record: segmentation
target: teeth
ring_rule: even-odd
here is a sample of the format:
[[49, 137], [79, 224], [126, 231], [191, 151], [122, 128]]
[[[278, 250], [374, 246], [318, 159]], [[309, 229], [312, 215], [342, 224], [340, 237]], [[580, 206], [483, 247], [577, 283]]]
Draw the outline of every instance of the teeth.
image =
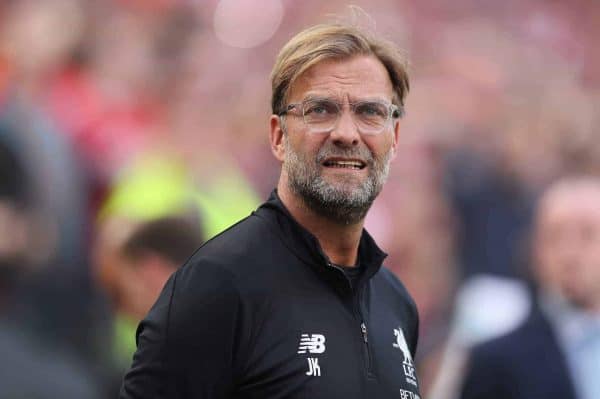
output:
[[330, 161], [325, 164], [328, 166], [336, 167], [341, 168], [345, 168], [360, 169], [362, 168], [362, 164], [360, 162], [352, 161]]
[[341, 161], [337, 161], [336, 164], [343, 166], [347, 166], [360, 167], [360, 164], [355, 162]]

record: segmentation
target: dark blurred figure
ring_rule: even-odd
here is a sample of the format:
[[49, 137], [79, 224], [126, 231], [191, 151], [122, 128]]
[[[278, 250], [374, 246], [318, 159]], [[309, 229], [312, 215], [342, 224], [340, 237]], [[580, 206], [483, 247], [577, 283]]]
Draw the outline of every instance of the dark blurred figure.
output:
[[448, 182], [450, 187], [450, 195], [460, 227], [459, 253], [461, 269], [461, 277], [464, 281], [474, 276], [485, 275], [500, 277], [517, 278], [524, 277], [522, 258], [524, 250], [522, 243], [530, 228], [532, 208], [535, 193], [527, 192], [524, 185], [516, 178], [505, 173], [489, 159], [485, 159], [474, 153], [460, 152], [450, 157]]
[[115, 273], [112, 287], [106, 287], [113, 303], [115, 315], [112, 340], [110, 380], [107, 384], [107, 397], [117, 397], [123, 376], [129, 367], [136, 348], [135, 339], [135, 330], [140, 321], [149, 311], [170, 275], [191, 256], [202, 243], [203, 237], [197, 216], [191, 217], [183, 216], [166, 216], [156, 219], [142, 222], [134, 228], [112, 259], [117, 263], [113, 269]]
[[0, 141], [18, 160], [23, 172], [17, 178], [9, 171], [22, 187], [20, 202], [26, 204], [29, 213], [35, 216], [37, 233], [31, 239], [36, 240], [28, 245], [33, 271], [14, 288], [15, 306], [12, 316], [20, 321], [21, 325], [49, 346], [60, 347], [92, 365], [103, 348], [99, 336], [105, 318], [98, 306], [97, 296], [92, 292], [88, 244], [91, 226], [87, 214], [87, 193], [85, 180], [81, 174], [80, 164], [72, 148], [54, 128], [52, 124], [35, 105], [12, 98], [0, 111]]
[[595, 399], [600, 398], [600, 291], [600, 179], [590, 177], [565, 179], [551, 186], [541, 199], [536, 214], [533, 252], [534, 274], [539, 285], [536, 299], [529, 316], [523, 324], [507, 335], [477, 346], [473, 350], [462, 394], [462, 399], [530, 399], [534, 398]]
[[0, 399], [24, 398], [47, 399], [54, 398], [97, 398], [91, 379], [83, 372], [84, 368], [54, 347], [44, 346], [24, 329], [13, 317], [16, 305], [16, 288], [24, 277], [28, 277], [36, 263], [34, 250], [37, 238], [43, 231], [36, 215], [32, 210], [27, 198], [28, 194], [27, 180], [24, 168], [19, 158], [10, 147], [0, 140], [0, 355]]

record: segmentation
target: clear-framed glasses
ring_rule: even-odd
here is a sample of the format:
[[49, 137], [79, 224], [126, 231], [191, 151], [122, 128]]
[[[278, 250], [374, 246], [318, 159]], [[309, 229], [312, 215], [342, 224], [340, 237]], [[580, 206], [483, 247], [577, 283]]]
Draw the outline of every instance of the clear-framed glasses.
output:
[[[303, 117], [304, 122], [313, 133], [324, 133], [331, 132], [335, 127], [342, 113], [343, 105], [334, 100], [325, 98], [315, 98], [305, 100], [300, 103], [289, 103], [284, 110], [278, 116], [289, 114], [295, 110]], [[383, 132], [393, 118], [399, 118], [402, 113], [400, 108], [393, 104], [376, 101], [361, 101], [348, 104], [352, 115], [353, 120], [359, 132], [363, 134], [378, 134]]]

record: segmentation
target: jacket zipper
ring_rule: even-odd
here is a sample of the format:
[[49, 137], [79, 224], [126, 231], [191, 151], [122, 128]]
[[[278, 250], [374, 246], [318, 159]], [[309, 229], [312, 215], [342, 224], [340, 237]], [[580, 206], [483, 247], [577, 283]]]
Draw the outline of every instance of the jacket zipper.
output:
[[364, 352], [366, 363], [366, 367], [367, 375], [369, 376], [373, 376], [372, 363], [371, 354], [368, 341], [368, 331], [365, 323], [362, 320], [361, 325], [361, 330], [363, 338], [364, 344]]
[[368, 334], [368, 329], [365, 322], [361, 311], [360, 302], [360, 291], [356, 290], [352, 285], [342, 269], [328, 261], [328, 265], [333, 268], [339, 270], [347, 281], [353, 292], [353, 295], [356, 295], [355, 307], [355, 318], [359, 321], [360, 325], [361, 336], [363, 343], [363, 354], [365, 361], [365, 367], [368, 377], [374, 377], [372, 366], [372, 357], [371, 352], [369, 347]]
[[357, 292], [357, 304], [356, 306], [357, 310], [357, 314], [360, 321], [360, 327], [363, 340], [364, 355], [365, 359], [367, 376], [374, 377], [374, 374], [372, 366], [372, 357], [369, 343], [368, 334], [368, 329], [360, 308], [360, 292]]

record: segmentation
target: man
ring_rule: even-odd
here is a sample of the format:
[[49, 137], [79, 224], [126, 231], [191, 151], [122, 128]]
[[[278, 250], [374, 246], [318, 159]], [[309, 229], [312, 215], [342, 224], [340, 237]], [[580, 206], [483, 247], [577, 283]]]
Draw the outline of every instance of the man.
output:
[[[28, 175], [24, 157], [8, 140], [4, 140], [2, 128], [0, 128], [0, 354], [0, 398], [37, 398], [41, 399], [60, 398], [70, 399], [81, 398], [99, 398], [96, 385], [91, 375], [82, 364], [56, 345], [52, 345], [33, 333], [26, 323], [19, 319], [22, 308], [23, 289], [30, 287], [26, 285], [33, 277], [37, 267], [53, 267], [47, 258], [39, 258], [40, 237], [48, 234], [44, 223], [40, 222], [38, 210], [31, 203], [31, 179]], [[35, 295], [36, 291], [26, 291], [27, 295]]]
[[185, 215], [171, 215], [144, 222], [135, 228], [132, 234], [125, 242], [121, 250], [124, 262], [121, 266], [118, 281], [120, 297], [118, 298], [120, 310], [134, 319], [141, 320], [147, 313], [158, 297], [162, 288], [172, 273], [189, 258], [203, 241], [199, 223], [196, 218]]
[[102, 284], [113, 303], [115, 316], [113, 325], [112, 350], [108, 359], [107, 381], [105, 385], [107, 396], [116, 397], [120, 389], [124, 373], [128, 370], [135, 347], [135, 332], [137, 324], [147, 313], [158, 297], [165, 283], [171, 274], [188, 259], [203, 241], [198, 218], [182, 214], [162, 217], [139, 223], [119, 247], [117, 253], [106, 259], [112, 259], [114, 273], [112, 285]]
[[156, 304], [138, 328], [136, 356], [121, 390], [121, 398], [420, 398], [413, 360], [417, 344], [418, 322], [416, 307], [400, 281], [380, 265], [386, 256], [363, 228], [364, 217], [383, 185], [399, 138], [399, 119], [409, 84], [403, 58], [393, 45], [351, 26], [332, 24], [309, 28], [291, 39], [280, 52], [272, 73], [273, 92], [270, 137], [272, 152], [282, 165], [279, 182], [270, 199], [249, 217], [205, 244], [168, 282]]
[[533, 398], [592, 399], [600, 397], [600, 297], [600, 179], [588, 177], [566, 179], [556, 183], [543, 195], [536, 216], [534, 243], [534, 269], [539, 285], [538, 299], [528, 319], [512, 333], [474, 348], [462, 395], [463, 399], [529, 399]]

